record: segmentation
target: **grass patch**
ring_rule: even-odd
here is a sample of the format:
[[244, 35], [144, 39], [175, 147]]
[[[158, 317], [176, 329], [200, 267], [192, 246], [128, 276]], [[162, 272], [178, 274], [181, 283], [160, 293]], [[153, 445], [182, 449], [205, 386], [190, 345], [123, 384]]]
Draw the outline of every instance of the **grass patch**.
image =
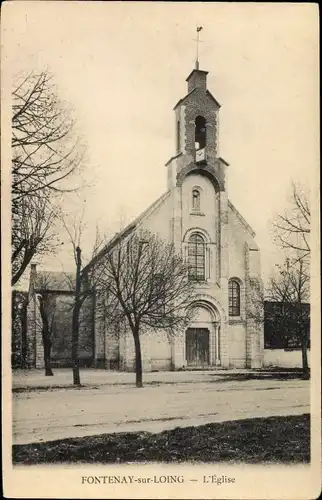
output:
[[177, 428], [156, 434], [141, 432], [110, 434], [60, 440], [41, 443], [18, 445], [13, 445], [13, 463], [18, 464], [91, 463], [163, 462], [167, 463], [190, 462], [266, 463], [307, 463], [310, 459], [310, 418], [309, 414], [297, 416], [258, 418], [216, 423], [193, 427]]
[[302, 371], [293, 371], [289, 372], [285, 371], [280, 372], [276, 371], [268, 372], [238, 373], [230, 373], [216, 374], [216, 377], [221, 377], [213, 381], [215, 383], [219, 383], [235, 381], [261, 380], [277, 380], [281, 381], [294, 380], [303, 380], [303, 375]]
[[273, 366], [268, 366], [265, 368], [256, 368], [252, 370], [255, 372], [260, 372], [264, 371], [275, 372], [296, 372], [301, 373], [303, 372], [303, 368], [299, 367], [283, 367], [275, 366], [271, 365]]

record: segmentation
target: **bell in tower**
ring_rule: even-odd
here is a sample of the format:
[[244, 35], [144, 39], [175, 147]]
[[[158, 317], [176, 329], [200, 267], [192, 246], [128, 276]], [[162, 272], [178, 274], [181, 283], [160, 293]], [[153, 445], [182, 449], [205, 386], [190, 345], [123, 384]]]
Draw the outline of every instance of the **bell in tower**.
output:
[[195, 120], [195, 141], [196, 161], [197, 163], [201, 161], [205, 161], [206, 157], [205, 158], [206, 136], [206, 130], [207, 132], [206, 125], [207, 125], [206, 120], [203, 116], [198, 115]]
[[228, 164], [218, 156], [218, 118], [220, 105], [207, 87], [207, 71], [199, 69], [199, 60], [187, 78], [187, 94], [177, 102], [174, 108], [176, 128], [175, 139], [175, 154], [166, 165], [169, 169], [168, 176], [168, 186], [173, 187], [181, 183], [184, 177], [194, 170], [203, 175], [207, 175], [216, 186], [216, 190], [224, 190], [225, 171]]

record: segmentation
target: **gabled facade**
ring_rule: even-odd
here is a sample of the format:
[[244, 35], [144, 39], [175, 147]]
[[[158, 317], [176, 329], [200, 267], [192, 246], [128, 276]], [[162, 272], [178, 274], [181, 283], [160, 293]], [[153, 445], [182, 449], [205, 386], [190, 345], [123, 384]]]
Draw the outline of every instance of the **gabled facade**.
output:
[[[219, 156], [218, 138], [220, 105], [207, 88], [207, 72], [195, 68], [187, 78], [187, 94], [174, 106], [175, 124], [175, 146], [174, 155], [166, 164], [168, 184], [168, 191], [116, 238], [125, 238], [133, 231], [144, 229], [157, 233], [164, 241], [173, 242], [177, 251], [189, 264], [189, 279], [194, 280], [198, 297], [192, 306], [195, 310], [193, 323], [178, 336], [170, 340], [166, 334], [149, 332], [142, 339], [143, 368], [147, 370], [232, 367], [241, 368], [260, 368], [263, 361], [263, 324], [255, 319], [262, 314], [257, 292], [261, 289], [260, 252], [254, 239], [255, 233], [228, 199], [227, 180], [228, 163]], [[129, 370], [134, 368], [134, 349], [132, 335], [129, 331], [107, 332], [98, 312], [95, 321], [95, 358], [98, 365]], [[113, 247], [113, 240], [106, 250]]]
[[[220, 157], [218, 142], [220, 105], [207, 88], [207, 72], [199, 70], [198, 65], [187, 78], [187, 94], [174, 106], [174, 155], [166, 164], [168, 190], [134, 221], [120, 233], [116, 235], [95, 259], [102, 259], [120, 239], [125, 239], [135, 231], [146, 230], [156, 233], [164, 240], [175, 245], [176, 250], [188, 264], [190, 280], [194, 281], [197, 294], [195, 302], [191, 306], [194, 310], [193, 321], [187, 328], [173, 338], [169, 338], [166, 332], [146, 332], [141, 337], [142, 362], [144, 371], [159, 370], [238, 368], [260, 368], [263, 363], [264, 338], [262, 317], [263, 312], [258, 293], [261, 289], [260, 251], [255, 241], [255, 233], [228, 198], [227, 179], [228, 163]], [[123, 325], [116, 331], [109, 331], [101, 311], [102, 296], [95, 296], [85, 304], [81, 326], [79, 351], [82, 364], [111, 369], [134, 370], [134, 344], [131, 332]], [[72, 289], [68, 288], [51, 273], [49, 287], [39, 287], [39, 274], [33, 265], [30, 280], [29, 301], [27, 314], [28, 326], [28, 366], [43, 367], [43, 351], [37, 294], [50, 293], [55, 299], [56, 308], [55, 312], [56, 322], [62, 324], [53, 335], [52, 365], [66, 366], [70, 365], [71, 343], [71, 310], [70, 303], [73, 299]]]

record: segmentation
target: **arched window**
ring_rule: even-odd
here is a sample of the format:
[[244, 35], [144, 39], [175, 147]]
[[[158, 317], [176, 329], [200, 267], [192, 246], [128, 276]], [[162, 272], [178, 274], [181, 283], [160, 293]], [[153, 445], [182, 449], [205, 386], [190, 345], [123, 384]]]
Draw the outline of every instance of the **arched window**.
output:
[[235, 280], [233, 279], [229, 281], [229, 316], [240, 316], [240, 284]]
[[195, 210], [200, 210], [200, 193], [198, 189], [193, 189], [192, 194], [192, 209]]
[[188, 270], [189, 280], [197, 281], [201, 281], [205, 280], [205, 242], [203, 236], [199, 233], [195, 233], [190, 236], [188, 244]]
[[205, 118], [201, 116], [197, 116], [195, 120], [195, 146], [196, 150], [202, 149], [205, 148], [206, 144], [206, 120]]

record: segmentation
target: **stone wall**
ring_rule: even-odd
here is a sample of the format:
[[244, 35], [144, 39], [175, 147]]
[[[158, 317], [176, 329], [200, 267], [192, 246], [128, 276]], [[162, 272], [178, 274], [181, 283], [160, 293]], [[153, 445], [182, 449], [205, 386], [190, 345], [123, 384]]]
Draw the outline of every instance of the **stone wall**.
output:
[[[204, 89], [197, 88], [188, 96], [184, 100], [185, 110], [184, 121], [182, 125], [182, 146], [187, 154], [194, 155], [195, 147], [195, 118], [200, 115], [206, 119], [207, 127], [206, 145], [207, 151], [207, 158], [210, 157], [214, 159], [218, 157], [218, 115], [219, 107], [215, 105], [213, 99], [206, 93]], [[180, 107], [176, 109], [177, 119], [180, 119]]]
[[[50, 293], [51, 302], [54, 302], [53, 316], [51, 361], [52, 367], [71, 367], [72, 325], [72, 314], [74, 298], [72, 294], [62, 294], [58, 292], [56, 293]], [[44, 354], [42, 334], [42, 323], [37, 296], [32, 293], [27, 308], [27, 366], [31, 368], [44, 368]], [[93, 319], [93, 306], [92, 299], [88, 298], [84, 303], [80, 314], [79, 353], [80, 366], [93, 366], [94, 350]]]
[[[291, 350], [279, 349], [265, 349], [264, 352], [263, 366], [266, 367], [291, 368], [302, 368], [302, 353], [300, 349]], [[310, 366], [310, 350], [308, 350], [308, 362]]]
[[[126, 371], [135, 371], [135, 350], [134, 341], [132, 333], [128, 330], [124, 331], [120, 338], [120, 369]], [[143, 371], [151, 371], [151, 351], [150, 353], [151, 340], [149, 335], [145, 333], [140, 335], [141, 354], [142, 360], [142, 367]]]
[[55, 314], [52, 337], [52, 344], [51, 359], [53, 367], [66, 367], [71, 366], [72, 322], [72, 311], [74, 298], [73, 295], [68, 295], [62, 296], [56, 295], [56, 305]]
[[79, 342], [78, 357], [79, 355], [80, 364], [83, 366], [93, 366], [94, 360], [94, 301], [93, 297], [87, 297], [84, 302], [81, 309], [80, 314], [80, 321]]

